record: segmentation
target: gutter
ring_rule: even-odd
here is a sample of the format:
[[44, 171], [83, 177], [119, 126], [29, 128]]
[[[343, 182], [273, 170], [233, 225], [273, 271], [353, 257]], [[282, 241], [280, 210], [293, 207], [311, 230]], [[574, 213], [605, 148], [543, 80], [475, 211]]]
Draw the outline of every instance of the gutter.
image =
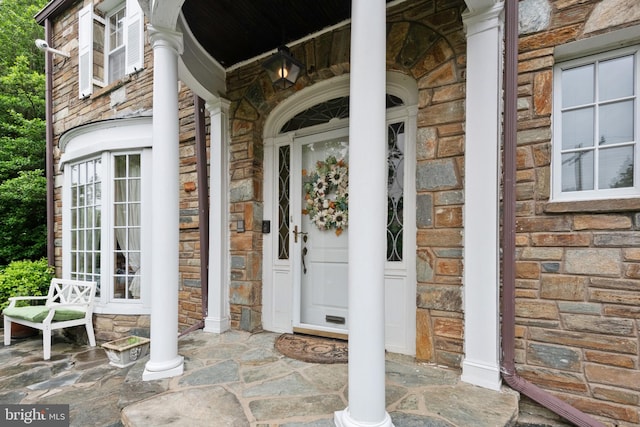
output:
[[194, 94], [195, 138], [196, 169], [199, 213], [200, 268], [202, 308], [202, 320], [191, 326], [179, 334], [180, 337], [198, 329], [203, 329], [205, 324], [204, 320], [208, 314], [208, 271], [209, 249], [209, 209], [208, 186], [206, 141], [205, 116], [205, 105], [204, 100]]
[[[55, 222], [54, 218], [55, 214], [54, 187], [54, 165], [53, 142], [54, 138], [53, 129], [53, 107], [52, 98], [53, 76], [53, 69], [52, 65], [53, 59], [51, 52], [45, 52], [45, 113], [46, 139], [45, 162], [46, 192], [46, 227], [47, 231], [46, 246], [48, 265], [55, 266], [55, 237], [54, 230]], [[51, 21], [47, 18], [44, 22], [45, 38], [48, 45], [52, 47], [52, 34]]]
[[[55, 17], [61, 13], [74, 4], [77, 0], [52, 0], [45, 5], [43, 9], [38, 12], [34, 17], [34, 18], [39, 24], [43, 25], [43, 23]], [[49, 43], [49, 40], [46, 41]]]
[[503, 308], [501, 330], [502, 348], [503, 352], [501, 366], [502, 377], [509, 386], [562, 417], [580, 427], [605, 427], [603, 424], [564, 401], [519, 376], [515, 367], [515, 281], [516, 189], [517, 106], [518, 48], [518, 0], [505, 0], [505, 52], [504, 125], [504, 160], [503, 231], [503, 281], [502, 304]]

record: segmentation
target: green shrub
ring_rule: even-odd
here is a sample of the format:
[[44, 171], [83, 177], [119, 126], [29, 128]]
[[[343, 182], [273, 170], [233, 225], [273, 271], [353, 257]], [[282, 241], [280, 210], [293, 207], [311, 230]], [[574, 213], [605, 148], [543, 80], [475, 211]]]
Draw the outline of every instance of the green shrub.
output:
[[2, 271], [0, 271], [0, 310], [4, 309], [9, 303], [8, 298], [15, 296], [41, 296], [47, 294], [51, 280], [54, 276], [54, 269], [48, 265], [48, 261], [44, 258], [36, 261], [13, 261]]

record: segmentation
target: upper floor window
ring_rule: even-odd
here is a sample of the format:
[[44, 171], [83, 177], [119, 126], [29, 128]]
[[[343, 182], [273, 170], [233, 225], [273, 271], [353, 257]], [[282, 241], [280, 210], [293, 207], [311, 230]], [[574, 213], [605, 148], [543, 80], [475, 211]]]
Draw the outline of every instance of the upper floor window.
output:
[[108, 67], [109, 82], [116, 81], [125, 75], [125, 45], [124, 41], [125, 15], [126, 9], [123, 4], [123, 7], [119, 8], [108, 16], [107, 25], [107, 31], [108, 35], [105, 39], [108, 43], [106, 50], [105, 48]]
[[554, 69], [554, 119], [553, 168], [553, 194], [555, 200], [580, 200], [638, 196], [640, 192], [637, 167], [638, 161], [638, 143], [637, 127], [639, 122], [638, 103], [638, 82], [640, 75], [638, 70], [640, 45], [560, 63]]
[[91, 2], [78, 12], [79, 30], [79, 98], [85, 98], [93, 92], [94, 86], [103, 87], [141, 69], [143, 65], [143, 14], [137, 0], [106, 0], [95, 6]]

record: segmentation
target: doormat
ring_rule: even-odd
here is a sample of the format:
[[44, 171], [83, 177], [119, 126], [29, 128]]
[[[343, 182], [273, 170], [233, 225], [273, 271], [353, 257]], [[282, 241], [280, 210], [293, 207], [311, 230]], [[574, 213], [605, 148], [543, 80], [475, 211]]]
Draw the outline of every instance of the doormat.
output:
[[287, 333], [278, 337], [275, 343], [275, 347], [279, 352], [288, 357], [310, 363], [332, 364], [337, 363], [348, 363], [348, 342], [340, 340], [313, 336]]

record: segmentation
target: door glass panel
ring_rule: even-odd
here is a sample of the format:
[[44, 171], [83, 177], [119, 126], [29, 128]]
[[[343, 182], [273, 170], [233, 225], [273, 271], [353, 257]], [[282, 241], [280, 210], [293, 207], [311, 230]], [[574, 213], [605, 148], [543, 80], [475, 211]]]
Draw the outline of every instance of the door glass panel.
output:
[[290, 180], [290, 145], [279, 147], [278, 170], [278, 259], [284, 260], [289, 259], [289, 216], [290, 196], [289, 192]]
[[[280, 133], [284, 133], [326, 123], [334, 119], [343, 119], [349, 117], [349, 95], [343, 97], [335, 98], [313, 106], [297, 114], [281, 127]], [[386, 109], [404, 105], [403, 99], [390, 94], [386, 94]]]
[[404, 122], [388, 125], [388, 152], [387, 156], [388, 168], [387, 195], [387, 261], [402, 261], [403, 257], [403, 229], [404, 179], [404, 144], [405, 140], [404, 127]]

